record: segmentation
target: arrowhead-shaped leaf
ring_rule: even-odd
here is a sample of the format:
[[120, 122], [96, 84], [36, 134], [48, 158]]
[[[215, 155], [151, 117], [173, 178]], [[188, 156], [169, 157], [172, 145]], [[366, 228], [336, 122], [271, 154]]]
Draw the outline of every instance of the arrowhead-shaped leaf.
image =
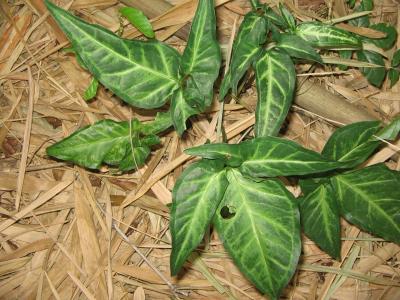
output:
[[180, 56], [178, 52], [167, 45], [154, 40], [150, 41], [126, 40], [120, 38], [111, 32], [99, 26], [86, 23], [86, 22], [46, 0], [45, 2], [50, 12], [72, 43], [73, 47], [78, 53], [84, 64], [95, 77], [100, 82], [127, 103], [142, 108], [154, 108], [162, 106], [175, 89], [179, 87], [179, 74]]
[[330, 184], [320, 184], [319, 187], [309, 194], [303, 197], [299, 200], [302, 227], [306, 235], [317, 244], [320, 248], [326, 252], [332, 257], [336, 259], [340, 259], [341, 238], [340, 227], [340, 216], [338, 204], [337, 204], [333, 190]]
[[262, 138], [257, 138], [247, 141], [241, 143], [241, 154], [243, 159], [243, 163], [240, 167], [241, 173], [254, 177], [268, 177], [283, 176], [300, 175], [320, 173], [342, 167], [342, 163], [330, 160], [315, 152], [302, 147], [296, 143], [291, 141], [275, 137], [264, 137]]
[[356, 54], [357, 54], [357, 58], [361, 61], [372, 63], [377, 65], [381, 65], [382, 67], [361, 68], [361, 71], [363, 74], [371, 84], [377, 87], [381, 86], [384, 80], [386, 75], [385, 64], [383, 58], [380, 54], [370, 51], [357, 51]]
[[121, 14], [121, 15], [125, 17], [129, 22], [148, 38], [154, 38], [155, 34], [152, 28], [152, 26], [150, 22], [143, 12], [135, 8], [131, 7], [123, 7], [119, 10]]
[[333, 177], [331, 180], [336, 192], [338, 201], [340, 202], [340, 209], [343, 216], [350, 222], [364, 230], [390, 241], [400, 244], [400, 177], [399, 172], [389, 170], [385, 165], [381, 164]]
[[[188, 42], [182, 57], [182, 68], [184, 74], [190, 76], [191, 80], [186, 80], [186, 90], [185, 97], [188, 102], [195, 101], [203, 109], [211, 104], [213, 97], [213, 88], [214, 82], [218, 76], [221, 62], [221, 57], [220, 48], [216, 36], [216, 21], [214, 5], [214, 0], [204, 0], [198, 2], [198, 6], [192, 24]], [[201, 99], [197, 99], [200, 95]]]
[[244, 177], [237, 170], [232, 170], [228, 173], [229, 185], [215, 215], [214, 222], [217, 231], [225, 247], [239, 268], [255, 285], [260, 291], [267, 294], [273, 299], [277, 299], [281, 291], [288, 283], [295, 271], [299, 256], [301, 247], [299, 224], [299, 215], [297, 205], [294, 198], [279, 181], [271, 180], [256, 182]]
[[347, 167], [354, 167], [365, 161], [380, 144], [381, 142], [372, 137], [380, 128], [380, 121], [364, 121], [351, 124], [338, 129], [333, 133], [324, 147], [322, 155], [332, 160], [343, 162], [347, 162]]
[[258, 60], [255, 65], [256, 79], [256, 83], [258, 98], [256, 109], [255, 137], [272, 136], [277, 135], [286, 117], [293, 100], [294, 91], [296, 80], [296, 74], [292, 59], [285, 53], [281, 53], [273, 50], [271, 51], [265, 51]]
[[175, 91], [172, 98], [171, 103], [170, 112], [171, 110], [171, 118], [174, 126], [179, 135], [182, 135], [186, 128], [186, 120], [191, 116], [196, 114], [200, 112], [200, 110], [190, 105], [184, 96], [182, 89], [178, 89], [180, 90]]
[[280, 2], [279, 8], [282, 17], [288, 29], [293, 30], [296, 28], [296, 22], [294, 17], [288, 9], [281, 3]]
[[140, 124], [138, 120], [132, 120], [131, 125], [127, 122], [117, 122], [110, 120], [102, 120], [90, 126], [85, 127], [75, 132], [71, 135], [47, 148], [47, 154], [62, 160], [70, 161], [81, 166], [93, 169], [98, 169], [103, 163], [115, 166], [119, 166], [120, 170], [127, 171], [142, 165], [150, 152], [149, 146], [159, 143], [157, 136], [139, 137], [139, 128]]
[[267, 27], [267, 20], [263, 17], [254, 12], [247, 13], [244, 19], [240, 26], [238, 34], [233, 45], [232, 55], [229, 69], [225, 76], [221, 85], [219, 98], [223, 100], [230, 88], [235, 95], [237, 92], [237, 86], [239, 81], [243, 76], [247, 70], [260, 53], [262, 47], [260, 46], [266, 41]]
[[171, 212], [170, 229], [172, 237], [172, 250], [170, 267], [172, 275], [176, 275], [179, 271], [190, 253], [196, 248], [203, 238], [205, 231], [213, 216], [225, 192], [228, 182], [226, 178], [226, 173], [223, 168], [223, 164], [217, 161], [202, 160], [189, 166], [178, 179], [174, 187], [173, 194], [173, 200]]
[[317, 48], [338, 49], [342, 48], [361, 49], [362, 45], [361, 40], [355, 35], [349, 32], [331, 25], [318, 22], [305, 22], [298, 25], [295, 32], [298, 36], [302, 38], [306, 41], [312, 46]]
[[284, 33], [286, 34], [280, 34], [280, 38], [276, 46], [276, 48], [283, 50], [291, 57], [307, 60], [314, 61], [323, 64], [323, 62], [319, 54], [304, 40], [296, 35]]

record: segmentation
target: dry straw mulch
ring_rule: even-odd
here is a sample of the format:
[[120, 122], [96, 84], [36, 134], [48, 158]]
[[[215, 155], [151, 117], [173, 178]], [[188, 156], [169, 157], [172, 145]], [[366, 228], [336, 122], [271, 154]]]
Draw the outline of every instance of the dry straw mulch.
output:
[[[94, 101], [87, 103], [81, 97], [90, 80], [90, 75], [79, 67], [74, 57], [60, 50], [69, 43], [49, 16], [41, 0], [2, 0], [0, 4], [0, 201], [0, 299], [167, 299], [177, 295], [182, 299], [265, 299], [240, 273], [229, 258], [215, 234], [208, 236], [206, 245], [185, 265], [186, 273], [180, 278], [170, 278], [169, 273], [170, 235], [168, 230], [169, 212], [167, 204], [171, 202], [171, 190], [177, 178], [191, 158], [181, 153], [186, 148], [216, 137], [215, 130], [218, 118], [218, 104], [208, 113], [191, 119], [192, 127], [181, 139], [172, 130], [163, 137], [161, 146], [153, 154], [145, 167], [135, 173], [121, 174], [106, 168], [96, 172], [53, 160], [46, 156], [45, 148], [83, 126], [105, 118], [124, 120], [136, 117], [144, 121], [154, 118], [154, 114], [125, 106], [108, 91], [102, 88]], [[301, 299], [400, 299], [400, 247], [369, 235], [343, 221], [342, 262], [334, 261], [304, 236], [303, 254], [295, 276], [281, 298]], [[400, 84], [390, 88], [387, 81], [381, 90], [369, 86], [358, 70], [342, 72], [329, 68], [311, 68], [303, 64], [298, 71], [314, 89], [301, 100], [301, 95], [291, 111], [282, 135], [312, 149], [320, 150], [338, 123], [346, 123], [368, 118], [375, 118], [386, 122], [400, 112]], [[121, 27], [117, 9], [120, 5], [133, 5], [143, 10], [152, 20], [158, 38], [182, 51], [197, 0], [73, 0], [54, 1], [74, 11], [87, 20], [115, 31]], [[255, 93], [253, 86], [243, 86], [243, 96], [224, 106], [224, 125], [228, 139], [234, 143], [251, 134]], [[223, 52], [229, 53], [233, 35], [250, 4], [246, 0], [217, 0], [218, 30]], [[343, 0], [298, 0], [288, 3], [295, 14], [304, 21], [315, 15], [323, 18], [347, 15]], [[393, 23], [400, 33], [399, 3], [389, 0], [377, 0], [373, 15], [375, 20]], [[400, 141], [382, 147], [367, 163], [384, 162], [392, 169], [400, 169], [399, 151]], [[139, 34], [124, 22], [124, 36], [132, 38]], [[289, 189], [298, 195], [298, 187], [287, 184]], [[113, 224], [121, 230], [118, 234]], [[326, 98], [326, 104], [318, 106]], [[390, 57], [393, 51], [385, 53]], [[129, 243], [122, 238], [129, 237]]]

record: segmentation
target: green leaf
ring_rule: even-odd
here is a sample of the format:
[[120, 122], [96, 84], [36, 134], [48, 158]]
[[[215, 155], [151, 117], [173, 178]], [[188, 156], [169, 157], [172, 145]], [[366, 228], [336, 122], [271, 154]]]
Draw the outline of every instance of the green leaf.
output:
[[[345, 59], [351, 59], [353, 52], [352, 50], [339, 50], [338, 53], [339, 53], [339, 57]], [[348, 69], [348, 66], [344, 65], [340, 65], [337, 67], [339, 67], [341, 71], [342, 70], [344, 71]]]
[[92, 78], [91, 82], [89, 86], [85, 91], [83, 97], [84, 100], [87, 101], [92, 99], [96, 96], [98, 88], [99, 83], [96, 78]]
[[126, 40], [120, 38], [111, 32], [99, 26], [89, 24], [46, 0], [45, 2], [50, 12], [72, 43], [73, 47], [82, 59], [85, 65], [97, 80], [127, 103], [142, 108], [154, 108], [162, 106], [179, 86], [179, 72], [180, 56], [178, 52], [167, 45], [154, 40], [150, 41]]
[[322, 154], [329, 159], [343, 162], [347, 162], [347, 166], [350, 168], [358, 165], [365, 161], [375, 150], [379, 146], [381, 142], [376, 140], [372, 135], [376, 134], [380, 127], [380, 121], [364, 121], [351, 124], [338, 129], [330, 137], [323, 149]]
[[154, 38], [155, 34], [152, 28], [152, 26], [150, 22], [143, 12], [135, 8], [131, 7], [123, 7], [119, 9], [119, 13], [123, 16], [136, 28], [147, 37], [150, 38]]
[[54, 144], [46, 149], [48, 155], [63, 160], [70, 161], [81, 166], [93, 169], [98, 169], [103, 163], [115, 166], [120, 166], [120, 170], [125, 171], [135, 168], [143, 164], [150, 151], [149, 146], [159, 142], [158, 138], [154, 136], [144, 138], [139, 136], [139, 130], [140, 122], [135, 119], [129, 125], [129, 122], [116, 122], [112, 120], [102, 120], [90, 126], [87, 126], [75, 132], [68, 137]]
[[174, 94], [171, 101], [171, 105], [170, 109], [172, 122], [176, 131], [181, 136], [186, 129], [186, 120], [191, 116], [196, 114], [200, 112], [199, 110], [189, 104], [185, 98], [182, 89], [178, 89]]
[[371, 84], [377, 87], [381, 86], [384, 80], [386, 75], [385, 64], [383, 58], [380, 54], [374, 52], [368, 51], [357, 51], [357, 58], [361, 61], [363, 61], [379, 65], [383, 66], [382, 67], [370, 68], [361, 68], [361, 71]]
[[347, 2], [350, 8], [353, 8], [355, 6], [356, 0], [347, 0]]
[[318, 22], [305, 22], [298, 25], [294, 33], [307, 42], [313, 47], [327, 49], [339, 49], [343, 48], [360, 49], [362, 48], [362, 44], [360, 39], [355, 35], [349, 32], [331, 25]]
[[391, 65], [392, 67], [396, 67], [400, 66], [400, 49], [399, 49], [395, 51], [392, 58]]
[[241, 172], [246, 175], [253, 177], [266, 177], [285, 176], [310, 174], [323, 172], [341, 167], [341, 163], [329, 160], [318, 153], [304, 148], [294, 142], [276, 137], [262, 137], [240, 143], [242, 157], [244, 161], [240, 167]]
[[296, 80], [296, 72], [291, 58], [285, 53], [281, 53], [271, 50], [263, 53], [255, 65], [256, 83], [258, 98], [255, 115], [256, 119], [255, 126], [255, 136], [258, 137], [273, 135], [277, 135], [285, 119], [293, 101], [294, 91]]
[[345, 174], [335, 176], [331, 180], [336, 192], [338, 201], [340, 202], [340, 209], [342, 214], [345, 219], [364, 230], [387, 240], [400, 244], [400, 188], [400, 180], [399, 173], [388, 169], [384, 164], [379, 164]]
[[150, 122], [144, 123], [141, 124], [141, 132], [145, 135], [154, 135], [164, 131], [173, 125], [171, 117], [171, 113], [169, 111], [167, 112], [158, 112], [154, 120]]
[[321, 184], [314, 191], [299, 200], [302, 227], [306, 235], [317, 244], [320, 248], [326, 252], [332, 257], [339, 260], [340, 258], [341, 239], [340, 226], [340, 215], [339, 210], [332, 187], [328, 184]]
[[399, 81], [400, 75], [400, 71], [396, 69], [390, 69], [388, 73], [388, 75], [390, 82], [390, 87], [392, 87]]
[[317, 178], [315, 175], [305, 176], [301, 178], [298, 182], [299, 185], [304, 196], [305, 195], [306, 196], [311, 193], [315, 191], [320, 185], [325, 184], [329, 184], [330, 180], [328, 176], [324, 177], [322, 177], [326, 174], [320, 174], [322, 175], [317, 175]]
[[[367, 14], [366, 16], [362, 16], [358, 18], [353, 19], [349, 21], [349, 24], [358, 27], [369, 27], [370, 24], [369, 17]], [[373, 0], [362, 0], [360, 4], [353, 10], [353, 13], [365, 11], [372, 11], [374, 6], [373, 4]]]
[[176, 275], [179, 271], [187, 258], [201, 241], [208, 225], [213, 217], [218, 206], [225, 192], [228, 183], [223, 165], [217, 161], [202, 160], [189, 166], [178, 179], [173, 190], [173, 201], [171, 211], [170, 229], [172, 237], [172, 249], [170, 266], [172, 275]]
[[265, 4], [262, 8], [264, 12], [264, 15], [266, 18], [268, 20], [273, 24], [281, 28], [285, 28], [286, 26], [285, 21], [282, 16], [276, 13], [273, 9], [266, 5]]
[[400, 129], [400, 116], [399, 116], [395, 118], [385, 127], [376, 134], [380, 139], [390, 140], [388, 141], [394, 141], [397, 137], [399, 135]]
[[295, 58], [313, 61], [323, 64], [323, 62], [319, 54], [304, 40], [296, 35], [286, 33], [280, 35], [280, 38], [276, 45], [276, 48], [284, 50], [290, 56]]
[[279, 9], [281, 13], [281, 15], [288, 29], [295, 30], [296, 26], [296, 22], [294, 17], [288, 9], [281, 3], [279, 5]]
[[259, 8], [261, 5], [259, 1], [260, 0], [250, 0], [252, 8], [255, 10]]
[[222, 161], [227, 165], [232, 167], [236, 167], [240, 166], [243, 160], [241, 153], [240, 154], [241, 144], [230, 144], [219, 143], [215, 144], [207, 144], [187, 149], [184, 152], [189, 155], [195, 156], [199, 156], [203, 158], [210, 159], [216, 159]]
[[190, 76], [190, 80], [186, 81], [186, 87], [185, 97], [189, 103], [195, 101], [202, 110], [211, 104], [213, 97], [213, 88], [214, 82], [218, 76], [221, 62], [221, 57], [220, 48], [216, 36], [216, 21], [214, 5], [214, 0], [204, 0], [199, 2], [198, 7], [192, 25], [187, 45], [182, 56], [182, 65], [183, 73]]
[[294, 198], [278, 180], [269, 180], [256, 182], [244, 177], [237, 170], [231, 170], [228, 174], [229, 185], [215, 215], [214, 222], [217, 231], [225, 247], [239, 268], [255, 285], [260, 291], [267, 294], [272, 299], [278, 299], [281, 292], [294, 274], [300, 253], [301, 246], [299, 224], [299, 215], [297, 205]]
[[267, 20], [254, 12], [246, 14], [243, 21], [240, 26], [238, 34], [233, 45], [231, 61], [229, 69], [222, 82], [219, 95], [220, 99], [224, 98], [229, 90], [232, 89], [233, 94], [237, 94], [237, 86], [239, 81], [253, 62], [257, 58], [260, 53], [262, 48], [261, 45], [266, 41], [267, 29]]
[[367, 40], [371, 42], [377, 46], [385, 50], [387, 50], [393, 47], [397, 39], [397, 32], [395, 28], [391, 25], [389, 25], [385, 23], [377, 23], [379, 24], [374, 24], [370, 26], [370, 28], [387, 34], [385, 38], [377, 39], [369, 39]]

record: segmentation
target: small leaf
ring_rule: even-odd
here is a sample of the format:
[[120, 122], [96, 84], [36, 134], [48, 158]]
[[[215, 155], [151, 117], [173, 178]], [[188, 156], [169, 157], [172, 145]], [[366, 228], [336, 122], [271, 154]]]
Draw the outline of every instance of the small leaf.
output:
[[368, 79], [369, 83], [370, 83], [376, 87], [380, 87], [382, 84], [384, 80], [386, 75], [385, 64], [383, 58], [380, 54], [374, 52], [368, 51], [357, 51], [357, 58], [361, 61], [363, 61], [379, 65], [383, 66], [382, 67], [370, 68], [361, 68], [361, 71], [366, 78]]
[[240, 144], [225, 144], [220, 143], [216, 144], [207, 144], [187, 149], [184, 152], [189, 155], [198, 156], [208, 159], [216, 159], [222, 161], [227, 165], [232, 167], [236, 167], [240, 166], [243, 161], [242, 154], [241, 156], [240, 149], [241, 148]]
[[399, 135], [400, 129], [400, 116], [399, 116], [395, 118], [385, 127], [376, 134], [380, 139], [390, 140], [388, 141], [394, 141], [397, 137]]
[[146, 138], [139, 137], [139, 128], [140, 124], [138, 120], [132, 120], [131, 126], [128, 122], [117, 122], [110, 120], [102, 120], [90, 126], [87, 126], [77, 131], [68, 137], [54, 144], [46, 149], [48, 155], [55, 157], [61, 160], [70, 161], [81, 166], [93, 169], [98, 169], [103, 163], [115, 166], [120, 165], [120, 170], [125, 171], [135, 168], [142, 165], [150, 151], [149, 146], [159, 142], [158, 138], [154, 136]]
[[399, 49], [395, 51], [392, 58], [391, 65], [392, 67], [396, 67], [400, 66], [400, 49]]
[[357, 166], [366, 160], [381, 143], [372, 137], [380, 128], [380, 121], [364, 121], [351, 124], [338, 129], [333, 133], [325, 145], [322, 154], [329, 159], [347, 163], [348, 168]]
[[300, 253], [301, 247], [299, 224], [299, 215], [297, 205], [294, 198], [278, 180], [268, 180], [257, 182], [248, 179], [235, 170], [231, 170], [228, 174], [229, 185], [215, 215], [214, 222], [217, 231], [226, 249], [230, 254], [238, 267], [255, 285], [262, 293], [266, 293], [272, 299], [278, 299], [281, 292], [294, 274]]
[[183, 93], [182, 89], [178, 89], [174, 94], [171, 101], [171, 105], [170, 109], [172, 122], [175, 128], [179, 135], [182, 135], [186, 128], [186, 120], [191, 116], [196, 114], [200, 112], [199, 110], [189, 104], [186, 100]]
[[362, 45], [361, 40], [355, 35], [349, 32], [331, 25], [318, 22], [303, 22], [296, 27], [295, 34], [297, 35], [309, 43], [313, 47], [319, 48], [334, 49], [348, 48], [355, 49], [361, 49]]
[[336, 192], [337, 198], [340, 203], [340, 209], [342, 214], [345, 219], [364, 230], [387, 240], [400, 244], [400, 188], [400, 179], [399, 172], [390, 170], [383, 164], [379, 164], [345, 174], [335, 176], [331, 180]]
[[285, 21], [282, 16], [276, 13], [273, 9], [266, 5], [265, 4], [262, 8], [264, 11], [264, 15], [266, 18], [268, 20], [273, 24], [281, 28], [285, 28], [286, 26]]
[[326, 252], [332, 257], [336, 259], [340, 259], [341, 238], [340, 229], [340, 216], [334, 193], [330, 184], [320, 184], [317, 189], [299, 200], [302, 227], [306, 235], [318, 245], [322, 250]]
[[262, 48], [261, 45], [266, 41], [267, 29], [267, 20], [254, 12], [251, 12], [246, 14], [243, 21], [240, 26], [238, 34], [233, 45], [231, 61], [229, 69], [224, 78], [221, 85], [219, 98], [223, 100], [230, 88], [234, 94], [237, 94], [237, 87], [238, 83], [252, 63], [253, 63], [260, 53]]
[[241, 172], [246, 175], [253, 177], [269, 177], [280, 176], [303, 175], [307, 174], [320, 173], [342, 167], [341, 163], [326, 159], [318, 153], [304, 148], [294, 142], [276, 137], [262, 137], [240, 143], [242, 157], [244, 161], [240, 167]]
[[393, 47], [397, 39], [397, 33], [396, 29], [392, 26], [385, 23], [377, 23], [379, 24], [374, 24], [370, 26], [370, 28], [387, 34], [385, 38], [377, 39], [369, 39], [367, 40], [371, 42], [377, 46], [385, 50], [387, 50]]
[[84, 100], [87, 101], [92, 99], [96, 96], [98, 88], [99, 83], [96, 78], [92, 78], [91, 82], [89, 86], [85, 91], [83, 97]]
[[263, 53], [255, 65], [256, 81], [257, 92], [258, 98], [255, 115], [256, 119], [255, 126], [255, 137], [272, 136], [277, 135], [285, 119], [293, 101], [294, 91], [296, 80], [296, 72], [291, 58], [285, 53], [281, 53], [271, 50]]
[[135, 8], [131, 7], [123, 7], [119, 9], [119, 13], [123, 16], [136, 28], [147, 37], [150, 38], [154, 38], [155, 34], [152, 28], [152, 26], [150, 22], [143, 12]]
[[290, 56], [296, 58], [313, 61], [323, 64], [321, 57], [306, 41], [296, 35], [290, 34], [285, 33], [280, 35], [280, 39], [276, 45], [276, 48], [284, 50]]
[[221, 62], [221, 57], [220, 48], [216, 36], [216, 21], [214, 5], [214, 0], [204, 0], [198, 2], [198, 6], [192, 24], [188, 41], [182, 57], [182, 67], [184, 75], [190, 75], [190, 79], [186, 81], [185, 96], [188, 102], [196, 102], [202, 111], [211, 104], [213, 97], [213, 88], [214, 82], [218, 76]]
[[400, 75], [400, 71], [396, 69], [390, 69], [388, 73], [388, 75], [390, 82], [390, 87], [392, 87], [399, 81]]
[[225, 192], [228, 182], [222, 164], [217, 161], [202, 160], [191, 165], [184, 171], [175, 184], [173, 191], [173, 202], [171, 210], [170, 230], [172, 237], [172, 249], [170, 266], [172, 275], [176, 275], [179, 271], [187, 258], [190, 254], [198, 245], [201, 241], [208, 225], [213, 217], [218, 206]]
[[279, 9], [283, 18], [284, 21], [288, 29], [295, 30], [296, 26], [296, 22], [294, 17], [291, 13], [284, 5], [280, 3], [279, 5]]
[[179, 86], [180, 77], [179, 73], [180, 55], [176, 50], [169, 46], [154, 40], [150, 41], [128, 40], [122, 39], [111, 32], [99, 26], [89, 24], [46, 0], [45, 2], [50, 12], [72, 43], [73, 47], [79, 55], [90, 72], [106, 87], [126, 102], [137, 107], [150, 109], [162, 106]]

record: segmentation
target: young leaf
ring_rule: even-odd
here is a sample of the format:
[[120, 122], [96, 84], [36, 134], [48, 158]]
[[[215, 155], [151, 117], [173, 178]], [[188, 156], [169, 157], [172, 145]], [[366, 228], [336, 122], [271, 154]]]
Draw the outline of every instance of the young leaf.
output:
[[380, 144], [381, 142], [373, 138], [373, 136], [380, 128], [380, 121], [364, 121], [351, 124], [338, 129], [333, 133], [327, 142], [322, 152], [322, 155], [332, 160], [343, 162], [347, 162], [347, 166], [350, 168], [358, 165], [365, 161]]
[[99, 83], [96, 78], [92, 78], [91, 82], [89, 86], [84, 93], [83, 98], [86, 101], [93, 99], [96, 96], [98, 88]]
[[173, 201], [171, 211], [170, 229], [172, 237], [172, 249], [170, 266], [172, 275], [176, 275], [191, 252], [195, 249], [202, 239], [206, 229], [212, 218], [225, 192], [228, 182], [226, 178], [226, 173], [221, 163], [217, 161], [202, 160], [189, 166], [178, 179], [173, 190]]
[[267, 27], [267, 20], [263, 17], [254, 12], [246, 14], [243, 21], [240, 26], [239, 31], [234, 43], [232, 53], [231, 61], [229, 69], [221, 84], [219, 99], [223, 99], [230, 88], [235, 95], [237, 92], [237, 86], [239, 81], [253, 62], [261, 52], [261, 45], [266, 41]]
[[383, 66], [382, 67], [366, 68], [361, 68], [361, 71], [371, 84], [377, 87], [381, 86], [386, 75], [385, 64], [383, 58], [380, 54], [374, 52], [368, 51], [357, 51], [357, 58], [361, 61], [363, 61], [379, 65]]
[[291, 30], [295, 30], [296, 26], [296, 22], [294, 17], [288, 9], [281, 3], [280, 2], [279, 8], [282, 17], [285, 23], [287, 28]]
[[185, 98], [182, 89], [180, 89], [174, 92], [171, 102], [171, 106], [170, 108], [171, 114], [171, 118], [174, 126], [179, 135], [182, 135], [186, 128], [186, 120], [191, 116], [196, 114], [201, 111], [195, 108], [196, 107], [191, 106]]
[[340, 215], [339, 210], [332, 187], [328, 184], [321, 184], [314, 191], [304, 197], [300, 198], [299, 204], [301, 216], [301, 221], [303, 229], [306, 235], [317, 244], [320, 248], [326, 252], [332, 257], [336, 259], [340, 259], [341, 238], [340, 229]]
[[355, 49], [361, 49], [362, 45], [361, 40], [355, 35], [349, 32], [331, 25], [318, 22], [305, 22], [299, 24], [294, 33], [306, 41], [313, 47], [319, 48], [334, 49], [348, 48]]
[[291, 58], [285, 53], [280, 53], [273, 50], [264, 52], [255, 64], [256, 82], [257, 92], [258, 98], [255, 115], [256, 119], [255, 126], [255, 137], [272, 136], [277, 135], [287, 115], [293, 100], [294, 91], [296, 80], [296, 72]]
[[152, 28], [152, 26], [150, 22], [143, 12], [135, 8], [131, 7], [123, 7], [119, 10], [121, 14], [121, 15], [125, 17], [129, 22], [148, 38], [154, 38], [155, 34]]
[[336, 192], [337, 198], [340, 203], [340, 209], [342, 214], [345, 219], [364, 230], [390, 241], [400, 244], [400, 213], [399, 209], [400, 205], [400, 177], [398, 172], [390, 170], [383, 164], [379, 164], [345, 174], [334, 176], [331, 180]]
[[[126, 171], [134, 168], [143, 164], [149, 150], [145, 149], [135, 149], [138, 148], [146, 148], [159, 141], [156, 137], [146, 140], [139, 139], [139, 128], [140, 124], [138, 120], [132, 120], [131, 126], [128, 122], [116, 122], [112, 120], [102, 120], [90, 126], [87, 126], [75, 132], [68, 137], [54, 144], [46, 149], [48, 155], [55, 157], [61, 160], [71, 161], [76, 164], [92, 169], [98, 169], [103, 163], [111, 165], [118, 165], [122, 162], [121, 170]], [[132, 145], [134, 150], [132, 153]]]
[[267, 294], [272, 299], [278, 299], [282, 289], [286, 286], [293, 275], [299, 258], [301, 246], [299, 224], [299, 215], [297, 205], [293, 197], [278, 180], [269, 180], [256, 182], [246, 178], [236, 170], [231, 170], [228, 174], [229, 185], [213, 219], [217, 231], [225, 247], [239, 268], [255, 285], [260, 291]]
[[220, 143], [218, 144], [207, 144], [185, 150], [184, 152], [189, 155], [198, 156], [208, 159], [216, 159], [222, 161], [227, 165], [233, 167], [238, 167], [244, 161], [240, 152], [241, 146], [240, 144], [226, 144]]
[[385, 38], [377, 39], [369, 39], [367, 40], [371, 42], [377, 46], [385, 50], [387, 50], [393, 47], [397, 39], [397, 33], [396, 29], [392, 26], [385, 23], [377, 23], [379, 24], [374, 24], [370, 26], [370, 28], [387, 34]]
[[292, 34], [285, 33], [281, 34], [279, 40], [276, 45], [276, 48], [284, 51], [290, 56], [295, 58], [313, 61], [323, 64], [322, 58], [320, 56], [306, 41], [301, 38], [297, 36]]
[[79, 54], [88, 70], [105, 86], [127, 103], [142, 108], [154, 108], [162, 106], [175, 89], [179, 88], [179, 73], [180, 55], [175, 49], [157, 41], [150, 41], [146, 42], [134, 40], [126, 40], [120, 38], [111, 32], [99, 26], [89, 24], [46, 0], [45, 2], [50, 12], [72, 43], [73, 47]]
[[[198, 7], [193, 21], [187, 45], [182, 56], [182, 67], [184, 75], [189, 75], [191, 80], [186, 81], [186, 87], [185, 97], [189, 102], [196, 101], [202, 110], [211, 104], [213, 97], [213, 86], [214, 82], [218, 76], [221, 62], [221, 57], [220, 48], [216, 36], [216, 21], [214, 5], [214, 0], [204, 0], [198, 2]], [[201, 99], [197, 99], [200, 95]]]
[[253, 177], [268, 177], [281, 176], [300, 175], [320, 173], [341, 167], [342, 163], [333, 161], [325, 158], [318, 153], [304, 148], [294, 142], [276, 137], [262, 137], [240, 143], [242, 157], [244, 161], [240, 167], [240, 171], [244, 174]]

